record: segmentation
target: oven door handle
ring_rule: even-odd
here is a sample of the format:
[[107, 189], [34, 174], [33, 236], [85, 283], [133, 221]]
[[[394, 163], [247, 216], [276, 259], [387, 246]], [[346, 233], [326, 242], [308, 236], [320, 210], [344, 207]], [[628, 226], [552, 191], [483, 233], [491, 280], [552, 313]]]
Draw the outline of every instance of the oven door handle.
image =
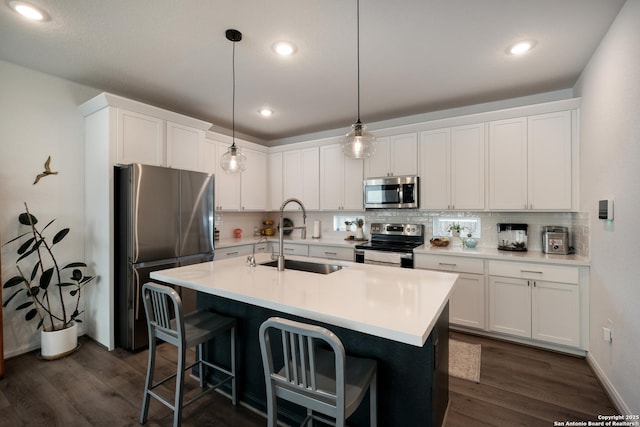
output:
[[373, 265], [392, 266], [397, 266], [395, 267], [402, 265], [399, 263], [392, 262], [376, 261], [368, 259], [365, 258], [365, 259], [364, 263], [367, 264]]

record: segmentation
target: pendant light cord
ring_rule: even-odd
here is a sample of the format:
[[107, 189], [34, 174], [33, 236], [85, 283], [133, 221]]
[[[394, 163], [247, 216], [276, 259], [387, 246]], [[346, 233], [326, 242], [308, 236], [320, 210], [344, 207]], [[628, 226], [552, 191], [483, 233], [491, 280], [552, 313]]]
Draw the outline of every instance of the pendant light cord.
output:
[[236, 41], [233, 41], [232, 46], [233, 44], [232, 55], [232, 145], [235, 149], [235, 100], [236, 88], [235, 65], [235, 49]]
[[361, 123], [360, 120], [360, 15], [359, 0], [357, 0], [357, 123]]

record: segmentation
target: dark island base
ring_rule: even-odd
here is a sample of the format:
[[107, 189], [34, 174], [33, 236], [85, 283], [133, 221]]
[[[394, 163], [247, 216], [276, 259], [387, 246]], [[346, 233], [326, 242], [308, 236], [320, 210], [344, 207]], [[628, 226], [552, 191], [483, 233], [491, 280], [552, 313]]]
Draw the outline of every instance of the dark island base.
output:
[[[418, 347], [369, 335], [244, 303], [200, 293], [198, 297], [198, 307], [212, 310], [238, 319], [238, 390], [240, 400], [265, 413], [265, 385], [258, 338], [260, 324], [269, 317], [276, 316], [321, 325], [333, 331], [343, 342], [346, 352], [352, 355], [378, 359], [378, 426], [411, 426], [438, 427], [442, 425], [448, 402], [448, 346], [449, 309], [448, 302], [424, 346]], [[278, 400], [279, 420], [298, 425], [304, 420], [305, 409]], [[222, 363], [229, 363], [228, 337], [221, 337], [207, 347], [206, 356]], [[349, 419], [349, 426], [369, 426], [369, 401], [367, 396], [361, 406]]]

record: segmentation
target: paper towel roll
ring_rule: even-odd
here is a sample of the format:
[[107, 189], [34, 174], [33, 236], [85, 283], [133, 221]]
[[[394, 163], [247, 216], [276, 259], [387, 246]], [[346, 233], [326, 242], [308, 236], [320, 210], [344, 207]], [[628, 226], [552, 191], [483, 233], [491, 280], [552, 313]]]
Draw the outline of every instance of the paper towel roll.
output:
[[320, 238], [321, 223], [320, 220], [314, 220], [312, 238]]

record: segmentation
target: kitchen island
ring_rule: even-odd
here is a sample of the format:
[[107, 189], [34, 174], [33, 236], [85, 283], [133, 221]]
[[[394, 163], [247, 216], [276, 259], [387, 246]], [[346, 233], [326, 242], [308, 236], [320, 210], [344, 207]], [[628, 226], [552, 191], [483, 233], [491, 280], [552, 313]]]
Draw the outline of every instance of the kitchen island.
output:
[[[326, 275], [293, 270], [278, 272], [276, 268], [259, 265], [270, 260], [268, 254], [257, 254], [257, 266], [251, 268], [241, 257], [159, 271], [151, 274], [152, 279], [200, 291], [197, 306], [239, 318], [239, 389], [241, 401], [260, 410], [265, 411], [265, 388], [258, 342], [258, 327], [270, 316], [279, 316], [321, 325], [331, 329], [343, 342], [348, 353], [378, 359], [378, 416], [380, 426], [406, 425], [441, 426], [448, 399], [448, 300], [458, 275], [449, 273], [395, 268], [346, 262], [330, 262], [341, 265], [341, 269]], [[367, 401], [350, 419], [350, 424], [363, 426], [368, 424]], [[292, 406], [281, 404], [279, 408], [281, 419], [296, 422], [300, 413]], [[208, 357], [224, 362], [226, 345], [209, 347]], [[330, 263], [323, 259], [287, 257], [319, 263]]]

